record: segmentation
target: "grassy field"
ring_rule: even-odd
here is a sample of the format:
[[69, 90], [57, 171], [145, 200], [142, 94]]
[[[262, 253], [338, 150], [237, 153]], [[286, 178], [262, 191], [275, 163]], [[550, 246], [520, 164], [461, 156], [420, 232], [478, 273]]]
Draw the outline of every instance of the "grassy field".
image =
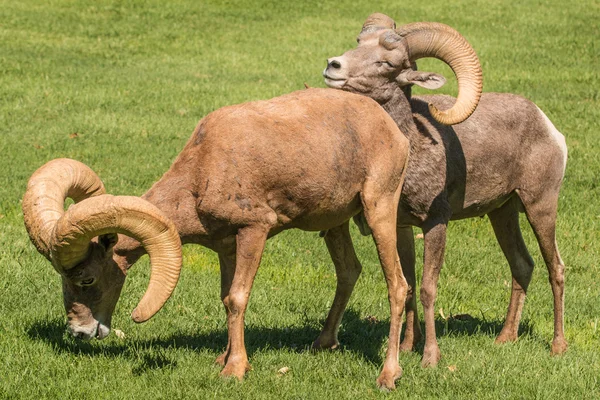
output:
[[[600, 5], [594, 0], [573, 2], [528, 0], [493, 2], [483, 0], [410, 2], [388, 1], [173, 1], [0, 1], [0, 398], [341, 398], [600, 398], [600, 138], [598, 130], [600, 117]], [[66, 156], [86, 163], [100, 175], [111, 194], [141, 195], [165, 172], [201, 117], [221, 106], [272, 97], [309, 86], [324, 87], [321, 76], [327, 58], [351, 48], [366, 16], [375, 11], [387, 13], [401, 23], [426, 20], [451, 24], [470, 40], [482, 60], [486, 91], [519, 93], [535, 101], [566, 136], [569, 159], [559, 207], [558, 241], [566, 267], [566, 336], [571, 346], [565, 356], [550, 357], [549, 345], [552, 337], [552, 298], [546, 270], [528, 224], [524, 224], [524, 235], [537, 266], [523, 314], [520, 339], [516, 344], [494, 345], [508, 305], [510, 273], [486, 217], [452, 223], [436, 309], [442, 361], [436, 369], [420, 368], [420, 351], [400, 355], [404, 373], [395, 393], [382, 394], [374, 386], [386, 345], [389, 314], [385, 284], [371, 239], [360, 237], [353, 226], [356, 248], [364, 267], [341, 328], [342, 351], [312, 354], [307, 350], [320, 328], [334, 294], [335, 274], [324, 244], [317, 233], [287, 231], [268, 242], [246, 317], [246, 342], [253, 369], [242, 384], [220, 379], [213, 361], [226, 345], [225, 317], [219, 298], [218, 262], [215, 254], [198, 246], [184, 248], [184, 267], [179, 286], [165, 308], [146, 324], [136, 326], [128, 316], [147, 285], [149, 265], [146, 256], [131, 269], [112, 326], [125, 332], [125, 340], [112, 334], [103, 342], [78, 342], [67, 336], [59, 276], [31, 244], [24, 229], [20, 203], [29, 175], [47, 160]], [[419, 68], [449, 73], [436, 61], [426, 61]], [[441, 317], [469, 313], [470, 321]], [[440, 92], [455, 93], [453, 81]], [[276, 372], [284, 366], [291, 370], [282, 377]]]

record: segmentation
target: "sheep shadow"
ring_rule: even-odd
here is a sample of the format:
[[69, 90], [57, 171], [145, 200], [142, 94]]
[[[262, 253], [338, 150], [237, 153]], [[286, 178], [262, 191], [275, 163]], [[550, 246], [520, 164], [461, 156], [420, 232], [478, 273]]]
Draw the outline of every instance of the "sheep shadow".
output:
[[[68, 353], [76, 355], [112, 357], [124, 357], [130, 359], [134, 365], [132, 371], [136, 376], [153, 369], [175, 368], [178, 364], [169, 357], [168, 349], [183, 349], [191, 351], [209, 351], [218, 354], [223, 351], [227, 343], [227, 330], [217, 329], [207, 333], [198, 333], [176, 332], [170, 335], [151, 339], [102, 342], [77, 340], [69, 336], [63, 319], [34, 321], [25, 332], [31, 340], [46, 342], [56, 353]], [[379, 320], [373, 316], [361, 317], [359, 312], [349, 308], [345, 313], [339, 334], [340, 352], [352, 352], [359, 355], [372, 364], [379, 365], [383, 362], [383, 353], [382, 346], [389, 333], [389, 320]], [[284, 349], [297, 353], [310, 352], [310, 346], [319, 333], [317, 326], [267, 327], [258, 327], [250, 325], [245, 328], [245, 341], [248, 354], [250, 358], [254, 352], [269, 349], [275, 350]], [[449, 335], [463, 335], [470, 336], [483, 334], [497, 335], [502, 327], [502, 323], [463, 315], [436, 320], [436, 332], [438, 337]], [[533, 328], [527, 320], [520, 324], [519, 335], [533, 335]], [[423, 355], [423, 341], [416, 346], [415, 352]], [[421, 327], [424, 332], [423, 323]]]
[[[389, 332], [389, 320], [381, 321], [376, 320], [372, 317], [362, 318], [354, 318], [359, 315], [354, 312], [350, 315], [346, 312], [339, 335], [339, 339], [342, 345], [342, 350], [352, 351], [363, 356], [367, 360], [375, 364], [382, 364], [383, 358], [382, 343], [387, 339]], [[485, 317], [479, 318], [464, 314], [460, 314], [443, 319], [438, 317], [435, 322], [436, 330], [436, 335], [438, 339], [445, 336], [468, 336], [487, 335], [495, 338], [503, 328], [503, 321], [488, 321]], [[533, 325], [527, 320], [522, 320], [519, 325], [518, 332], [519, 337], [528, 336], [535, 336]], [[414, 351], [422, 356], [424, 349], [424, 338], [415, 346]], [[425, 333], [424, 321], [420, 321], [421, 333]], [[404, 324], [401, 338], [403, 338], [406, 325]]]

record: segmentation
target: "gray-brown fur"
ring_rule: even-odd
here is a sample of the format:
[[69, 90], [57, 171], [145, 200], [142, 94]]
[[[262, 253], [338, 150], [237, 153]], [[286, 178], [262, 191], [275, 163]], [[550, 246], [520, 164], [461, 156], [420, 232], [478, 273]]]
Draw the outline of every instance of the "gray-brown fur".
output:
[[[518, 222], [518, 211], [524, 211], [535, 233], [548, 269], [554, 297], [555, 330], [552, 353], [563, 353], [567, 347], [563, 331], [564, 269], [555, 240], [555, 228], [558, 194], [563, 178], [566, 160], [566, 147], [562, 136], [532, 102], [516, 95], [497, 93], [484, 93], [475, 111], [466, 121], [453, 126], [445, 126], [435, 121], [429, 112], [428, 102], [443, 110], [451, 107], [455, 100], [448, 95], [410, 96], [412, 83], [431, 88], [439, 87], [444, 78], [436, 74], [416, 71], [406, 48], [399, 44], [391, 49], [381, 45], [381, 37], [396, 37], [393, 30], [384, 27], [361, 33], [358, 48], [330, 60], [324, 74], [327, 83], [334, 87], [372, 97], [386, 109], [410, 141], [410, 157], [398, 212], [398, 249], [409, 288], [407, 300], [407, 329], [401, 350], [411, 350], [421, 335], [414, 294], [416, 283], [414, 267], [415, 259], [412, 226], [423, 228], [425, 245], [423, 278], [420, 298], [425, 311], [426, 341], [422, 365], [436, 365], [441, 357], [436, 340], [434, 304], [438, 277], [443, 261], [447, 223], [451, 220], [488, 215], [503, 251], [509, 262], [513, 278], [512, 294], [505, 324], [496, 342], [516, 341], [521, 311], [534, 264], [523, 242]], [[394, 67], [381, 64], [390, 60]]]
[[[337, 327], [357, 276], [356, 264], [348, 265], [339, 261], [356, 257], [353, 251], [344, 251], [345, 246], [351, 246], [348, 230], [349, 219], [362, 211], [373, 234], [388, 287], [391, 312], [389, 344], [385, 363], [377, 382], [380, 387], [391, 390], [401, 371], [398, 361], [401, 320], [407, 288], [396, 250], [395, 227], [399, 197], [409, 150], [408, 141], [387, 113], [374, 101], [363, 96], [329, 89], [306, 89], [266, 101], [260, 101], [222, 108], [208, 115], [199, 123], [187, 144], [167, 172], [143, 197], [174, 223], [182, 243], [196, 243], [215, 250], [219, 255], [221, 271], [221, 297], [227, 313], [228, 343], [224, 353], [216, 359], [224, 367], [221, 374], [241, 379], [250, 368], [244, 344], [244, 314], [266, 239], [286, 229], [295, 228], [314, 231], [328, 230], [326, 239], [340, 279], [331, 311], [322, 333], [313, 345], [317, 349], [337, 347]], [[91, 246], [90, 257], [63, 274], [70, 323], [79, 330], [78, 336], [94, 337], [97, 330], [87, 326], [95, 323], [90, 301], [71, 278], [94, 275], [96, 282], [87, 291], [96, 295], [92, 306], [112, 313], [128, 268], [146, 251], [138, 241], [120, 234], [116, 243], [101, 238]], [[104, 278], [108, 275], [114, 284], [103, 305]], [[104, 315], [102, 338], [110, 328], [110, 315]], [[85, 200], [77, 206], [83, 208]]]

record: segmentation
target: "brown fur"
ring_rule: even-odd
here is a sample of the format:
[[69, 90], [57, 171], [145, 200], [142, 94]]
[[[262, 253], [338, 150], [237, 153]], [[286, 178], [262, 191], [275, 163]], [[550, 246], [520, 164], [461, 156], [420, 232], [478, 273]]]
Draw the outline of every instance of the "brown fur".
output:
[[[221, 297], [227, 314], [228, 346], [217, 362], [225, 366], [220, 374], [241, 379], [250, 367], [244, 344], [244, 314], [266, 239], [286, 229], [295, 228], [314, 231], [329, 230], [326, 238], [340, 281], [324, 331], [314, 344], [315, 349], [337, 347], [337, 331], [331, 332], [329, 327], [338, 325], [347, 302], [347, 289], [352, 287], [357, 276], [356, 263], [348, 266], [340, 261], [348, 257], [355, 258], [348, 232], [348, 220], [362, 211], [373, 234], [388, 287], [391, 311], [390, 338], [385, 364], [377, 382], [383, 388], [392, 389], [401, 372], [398, 360], [401, 320], [407, 288], [396, 250], [395, 223], [400, 192], [409, 150], [408, 141], [385, 111], [374, 101], [365, 97], [334, 90], [309, 88], [270, 100], [253, 102], [219, 109], [202, 119], [183, 150], [166, 173], [143, 197], [162, 211], [175, 225], [183, 243], [201, 244], [218, 252], [221, 269]], [[101, 306], [111, 311], [103, 320], [110, 327], [110, 318], [127, 270], [144, 252], [139, 242], [120, 234], [118, 243], [74, 268], [71, 272], [80, 276], [97, 273], [96, 289], [101, 299], [107, 270], [120, 272], [122, 279], [114, 280], [113, 291]], [[101, 243], [94, 243], [93, 252], [101, 251]], [[76, 303], [68, 296], [75, 311], [83, 301]], [[351, 249], [340, 253], [341, 246]], [[114, 257], [104, 257], [114, 250]]]
[[[382, 29], [362, 35], [357, 48], [330, 60], [324, 74], [329, 85], [376, 99], [392, 117], [410, 141], [411, 154], [398, 212], [398, 249], [409, 288], [407, 300], [407, 329], [401, 349], [410, 351], [421, 336], [414, 295], [416, 283], [414, 268], [415, 260], [412, 226], [423, 228], [425, 244], [423, 279], [420, 298], [425, 311], [426, 341], [422, 365], [436, 365], [441, 357], [436, 340], [434, 303], [437, 283], [443, 260], [448, 220], [489, 215], [497, 238], [510, 265], [513, 278], [513, 289], [505, 326], [496, 341], [501, 342], [516, 340], [522, 306], [533, 268], [533, 263], [522, 239], [518, 221], [518, 212], [524, 210], [535, 233], [548, 269], [554, 297], [555, 332], [552, 347], [553, 353], [562, 353], [567, 347], [563, 331], [564, 267], [556, 246], [555, 225], [558, 195], [565, 169], [566, 149], [562, 136], [545, 121], [545, 117], [534, 104], [527, 100], [511, 94], [489, 93], [483, 95], [477, 108], [469, 119], [452, 127], [439, 124], [430, 115], [427, 104], [431, 103], [441, 109], [448, 109], [456, 100], [448, 95], [410, 97], [410, 85], [415, 84], [428, 87], [428, 82], [437, 84], [442, 78], [436, 74], [416, 71], [408, 58], [408, 50], [400, 44], [390, 49], [380, 45], [379, 36], [394, 34], [390, 29]], [[394, 67], [381, 64], [389, 60]], [[413, 80], [408, 82], [405, 76], [411, 76]]]

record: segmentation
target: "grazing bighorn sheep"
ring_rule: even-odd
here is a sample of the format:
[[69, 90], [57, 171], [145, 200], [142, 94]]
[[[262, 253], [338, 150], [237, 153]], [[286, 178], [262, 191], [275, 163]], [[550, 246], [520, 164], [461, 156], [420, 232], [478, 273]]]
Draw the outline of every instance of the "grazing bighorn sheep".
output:
[[518, 213], [524, 211], [535, 234], [548, 270], [554, 298], [554, 334], [552, 354], [563, 353], [568, 346], [563, 333], [564, 267], [555, 241], [555, 230], [558, 196], [566, 165], [567, 151], [564, 138], [536, 105], [525, 99], [512, 94], [490, 93], [482, 95], [476, 110], [466, 121], [439, 111], [455, 103], [454, 97], [440, 95], [411, 97], [411, 86], [415, 84], [430, 89], [438, 88], [445, 83], [444, 76], [432, 73], [415, 71], [414, 62], [422, 57], [435, 57], [449, 64], [457, 76], [459, 93], [454, 109], [474, 110], [480, 96], [482, 84], [479, 62], [472, 48], [460, 34], [446, 25], [435, 23], [415, 23], [396, 28], [394, 20], [382, 14], [373, 14], [368, 18], [358, 38], [358, 47], [330, 60], [323, 74], [328, 86], [369, 96], [381, 104], [410, 140], [411, 154], [399, 207], [397, 237], [401, 262], [409, 287], [406, 309], [407, 326], [401, 350], [410, 351], [421, 336], [414, 295], [415, 285], [415, 256], [412, 226], [421, 227], [424, 233], [424, 254], [423, 279], [420, 297], [424, 308], [426, 340], [422, 362], [424, 366], [437, 364], [441, 356], [435, 334], [434, 313], [437, 283], [443, 260], [448, 220], [488, 215], [498, 241], [510, 265], [512, 276], [512, 292], [505, 323], [495, 342], [516, 341], [525, 296], [533, 272], [533, 263], [521, 235]]
[[[330, 89], [308, 89], [273, 99], [221, 108], [202, 119], [183, 150], [163, 177], [141, 198], [104, 195], [103, 185], [95, 173], [79, 162], [63, 159], [52, 161], [39, 169], [30, 180], [23, 204], [26, 227], [37, 249], [50, 260], [63, 279], [64, 298], [71, 332], [82, 338], [104, 337], [109, 333], [111, 317], [128, 269], [145, 252], [150, 254], [152, 269], [149, 288], [132, 316], [137, 323], [147, 320], [162, 307], [177, 283], [181, 262], [180, 242], [201, 244], [219, 253], [221, 273], [221, 297], [227, 313], [228, 343], [225, 352], [216, 359], [224, 368], [220, 374], [241, 379], [250, 367], [244, 343], [244, 316], [252, 285], [267, 238], [289, 228], [317, 231], [328, 230], [325, 238], [336, 268], [338, 283], [334, 303], [344, 308], [360, 264], [343, 262], [356, 259], [354, 252], [346, 252], [350, 238], [347, 221], [362, 210], [373, 235], [388, 287], [391, 312], [389, 344], [383, 368], [377, 381], [380, 387], [392, 389], [401, 372], [398, 359], [402, 315], [407, 288], [396, 251], [395, 226], [399, 197], [409, 150], [408, 141], [387, 113], [374, 101], [363, 96]], [[334, 336], [321, 335], [321, 341], [337, 342], [337, 327], [342, 314], [330, 313], [323, 329]], [[64, 212], [63, 204], [66, 197], [72, 197], [77, 203]]]

